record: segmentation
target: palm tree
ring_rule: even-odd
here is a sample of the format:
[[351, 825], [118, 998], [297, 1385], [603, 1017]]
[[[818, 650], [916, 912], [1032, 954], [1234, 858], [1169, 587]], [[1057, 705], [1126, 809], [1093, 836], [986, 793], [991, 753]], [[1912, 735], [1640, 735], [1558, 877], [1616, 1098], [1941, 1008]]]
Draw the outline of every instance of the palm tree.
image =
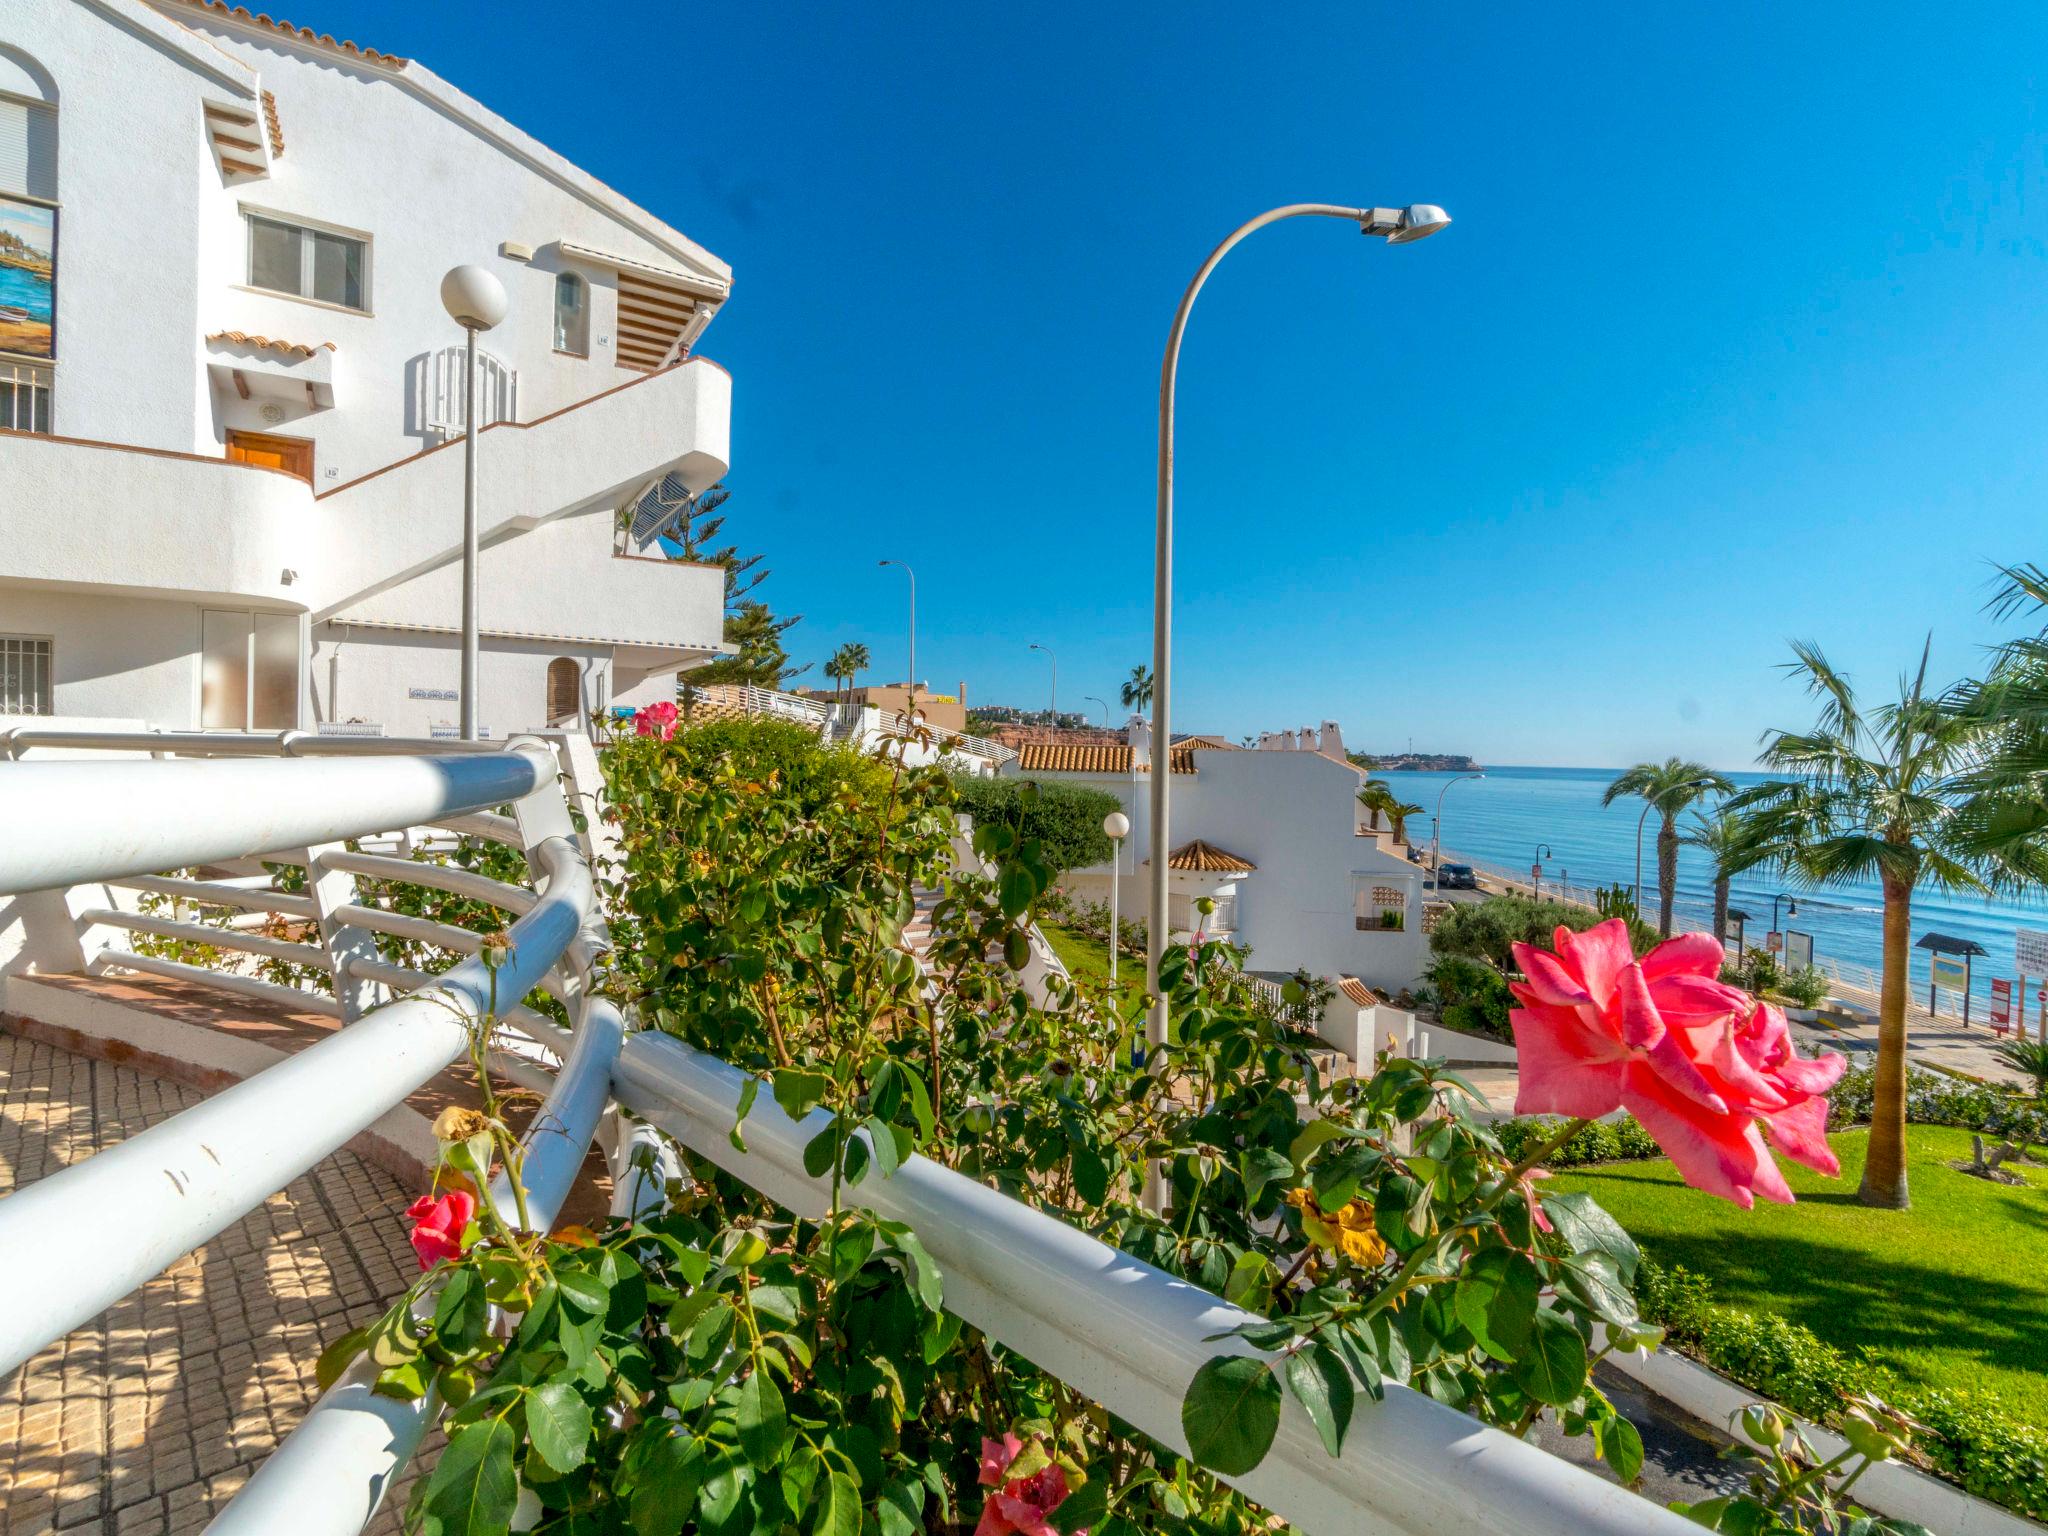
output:
[[1141, 664], [1132, 668], [1129, 676], [1120, 689], [1120, 701], [1125, 707], [1134, 709], [1142, 715], [1149, 710], [1153, 698], [1154, 686], [1151, 668]]
[[[1965, 843], [1989, 861], [1992, 881], [2003, 887], [2037, 887], [2048, 883], [2048, 628], [2002, 645], [1987, 679], [1958, 688], [1949, 703], [1958, 713], [1986, 727], [1977, 762], [1960, 780], [1970, 797], [1962, 831]], [[2004, 568], [2004, 584], [1988, 606], [2001, 618], [2029, 610], [2038, 618], [2048, 613], [2048, 572], [2033, 564]]]
[[1677, 827], [1678, 814], [1711, 789], [1726, 795], [1733, 787], [1726, 777], [1696, 762], [1684, 761], [1674, 756], [1661, 763], [1643, 762], [1624, 771], [1610, 783], [1603, 795], [1603, 807], [1626, 795], [1640, 797], [1661, 815], [1657, 843], [1660, 912], [1659, 935], [1670, 937], [1676, 884], [1678, 852], [1681, 840]]
[[1730, 799], [1729, 810], [1740, 818], [1748, 852], [1781, 866], [1794, 881], [1812, 888], [1877, 878], [1883, 891], [1882, 968], [1872, 1121], [1860, 1199], [1867, 1205], [1900, 1210], [1909, 1206], [1905, 1134], [1906, 1017], [1911, 907], [1914, 890], [1923, 885], [1951, 891], [1984, 891], [1995, 862], [1969, 843], [1967, 829], [1978, 822], [1985, 803], [1964, 778], [1987, 729], [1984, 721], [1950, 707], [1926, 689], [1927, 648], [1915, 673], [1901, 680], [1898, 699], [1865, 711], [1849, 682], [1812, 644], [1795, 644], [1791, 669], [1820, 703], [1819, 719], [1809, 732], [1768, 731], [1761, 760], [1787, 776], [1745, 790]]
[[1713, 932], [1716, 938], [1726, 940], [1731, 878], [1761, 862], [1761, 856], [1747, 842], [1741, 821], [1724, 810], [1710, 817], [1694, 811], [1689, 829], [1681, 835], [1681, 843], [1702, 849], [1714, 862]]
[[1357, 793], [1356, 800], [1368, 812], [1370, 829], [1377, 831], [1380, 824], [1380, 818], [1390, 807], [1395, 798], [1388, 786], [1378, 780], [1368, 780]]
[[821, 669], [823, 675], [834, 683], [834, 700], [835, 706], [840, 702], [844, 682], [847, 676], [843, 659], [845, 647], [835, 652], [824, 663]]
[[843, 661], [849, 698], [859, 673], [872, 665], [869, 649], [864, 643], [850, 642], [840, 648], [839, 654]]

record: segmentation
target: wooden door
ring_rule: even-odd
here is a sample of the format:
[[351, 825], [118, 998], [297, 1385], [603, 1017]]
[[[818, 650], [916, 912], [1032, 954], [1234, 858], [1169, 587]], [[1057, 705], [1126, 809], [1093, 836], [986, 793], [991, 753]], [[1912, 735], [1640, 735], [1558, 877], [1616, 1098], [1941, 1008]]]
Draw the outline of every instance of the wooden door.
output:
[[557, 658], [550, 663], [546, 675], [546, 722], [551, 725], [578, 721], [581, 715], [579, 670], [575, 661], [569, 658]]
[[247, 463], [284, 471], [311, 482], [313, 478], [314, 443], [308, 439], [232, 430], [227, 433], [226, 457], [231, 461]]

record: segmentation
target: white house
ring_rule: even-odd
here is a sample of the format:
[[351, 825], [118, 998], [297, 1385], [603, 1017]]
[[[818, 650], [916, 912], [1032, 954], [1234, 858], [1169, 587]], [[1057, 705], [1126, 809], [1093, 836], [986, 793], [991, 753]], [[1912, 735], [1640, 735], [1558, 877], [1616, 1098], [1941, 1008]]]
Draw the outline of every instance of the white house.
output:
[[485, 266], [507, 289], [509, 316], [481, 338], [481, 725], [494, 735], [674, 695], [674, 675], [722, 649], [720, 571], [668, 560], [619, 533], [621, 511], [664, 477], [670, 497], [707, 487], [727, 468], [730, 378], [691, 350], [731, 289], [728, 265], [414, 62], [207, 0], [7, 0], [0, 8], [0, 544], [0, 715], [124, 718], [167, 728], [291, 728], [361, 720], [395, 735], [426, 735], [458, 719], [464, 335], [438, 297], [442, 274], [462, 262]]
[[[1317, 729], [1266, 735], [1254, 750], [1216, 745], [1217, 738], [1185, 737], [1170, 749], [1169, 928], [1184, 936], [1200, 921], [1206, 933], [1249, 946], [1254, 971], [1290, 973], [1301, 968], [1340, 984], [1348, 977], [1392, 991], [1416, 985], [1428, 963], [1422, 871], [1395, 848], [1390, 833], [1369, 831], [1356, 799], [1364, 774], [1347, 760], [1334, 722]], [[1153, 844], [1149, 832], [1149, 778], [1153, 763], [1143, 722], [1132, 722], [1129, 743], [1027, 744], [1001, 772], [1036, 779], [1084, 784], [1116, 796], [1133, 825], [1118, 865], [1118, 901], [1123, 916], [1143, 916]], [[1107, 901], [1112, 870], [1105, 864], [1068, 872], [1061, 883], [1079, 900]], [[1215, 911], [1203, 919], [1194, 904], [1204, 895], [1215, 901]]]

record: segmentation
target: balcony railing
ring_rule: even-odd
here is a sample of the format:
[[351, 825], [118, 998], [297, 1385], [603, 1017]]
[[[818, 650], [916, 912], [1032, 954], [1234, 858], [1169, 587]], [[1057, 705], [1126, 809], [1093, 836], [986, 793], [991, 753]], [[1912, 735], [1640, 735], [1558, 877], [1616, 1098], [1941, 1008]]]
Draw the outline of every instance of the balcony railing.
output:
[[[522, 1009], [498, 1010], [512, 1030], [506, 1062], [547, 1094], [527, 1142], [528, 1205], [537, 1228], [549, 1224], [613, 1101], [779, 1203], [811, 1216], [828, 1209], [831, 1185], [805, 1172], [803, 1154], [824, 1112], [797, 1123], [768, 1101], [753, 1104], [743, 1152], [729, 1141], [746, 1075], [664, 1034], [634, 1031], [585, 985], [608, 940], [553, 753], [537, 738], [455, 753], [424, 742], [303, 736], [179, 736], [17, 730], [0, 770], [0, 896], [25, 893], [43, 969], [136, 969], [134, 951], [85, 948], [89, 932], [123, 926], [122, 913], [67, 887], [114, 885], [315, 920], [345, 1025], [326, 1040], [105, 1151], [0, 1199], [0, 1370], [14, 1367], [205, 1241], [340, 1146], [458, 1057], [492, 1005], [491, 981], [467, 931], [384, 910], [352, 887], [357, 878], [429, 884], [493, 904], [514, 917], [512, 957], [495, 977], [501, 996], [548, 985], [574, 1022], [568, 1031]], [[946, 1308], [1164, 1444], [1184, 1451], [1180, 1402], [1197, 1369], [1221, 1347], [1254, 1352], [1231, 1331], [1255, 1320], [1235, 1306], [919, 1155], [857, 1188], [857, 1202], [912, 1226], [943, 1270]], [[1313, 1536], [1390, 1533], [1445, 1536], [1679, 1536], [1696, 1526], [1404, 1386], [1389, 1384], [1383, 1401], [1361, 1403], [1341, 1457], [1328, 1456], [1308, 1419], [1291, 1402], [1270, 1455], [1233, 1485]], [[355, 1533], [367, 1522], [425, 1431], [434, 1405], [375, 1395], [368, 1375], [353, 1371], [334, 1386], [212, 1525], [217, 1533]], [[344, 848], [345, 841], [411, 836], [421, 826], [521, 847], [535, 876], [530, 885], [499, 884], [464, 870]], [[256, 856], [306, 865], [304, 895], [162, 873]], [[377, 931], [434, 942], [465, 958], [437, 977], [372, 960]], [[647, 1126], [606, 1147], [625, 1209], [660, 1198], [631, 1168]], [[168, 761], [37, 761], [39, 748], [151, 750]], [[181, 966], [180, 977], [240, 992], [249, 978]]]

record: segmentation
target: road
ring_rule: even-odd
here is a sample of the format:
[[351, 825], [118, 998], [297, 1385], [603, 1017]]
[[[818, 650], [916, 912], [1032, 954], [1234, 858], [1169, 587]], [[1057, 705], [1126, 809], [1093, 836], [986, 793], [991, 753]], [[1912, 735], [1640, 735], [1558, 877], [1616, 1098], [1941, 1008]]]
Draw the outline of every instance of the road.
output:
[[[1645, 1460], [1635, 1491], [1660, 1505], [1742, 1491], [1745, 1479], [1732, 1464], [1719, 1459], [1719, 1450], [1730, 1443], [1727, 1435], [1646, 1392], [1630, 1378], [1606, 1365], [1596, 1367], [1595, 1380], [1621, 1413], [1635, 1424], [1644, 1441]], [[1609, 1466], [1593, 1457], [1590, 1437], [1567, 1439], [1548, 1417], [1531, 1431], [1531, 1442], [1610, 1481], [1615, 1480]]]

